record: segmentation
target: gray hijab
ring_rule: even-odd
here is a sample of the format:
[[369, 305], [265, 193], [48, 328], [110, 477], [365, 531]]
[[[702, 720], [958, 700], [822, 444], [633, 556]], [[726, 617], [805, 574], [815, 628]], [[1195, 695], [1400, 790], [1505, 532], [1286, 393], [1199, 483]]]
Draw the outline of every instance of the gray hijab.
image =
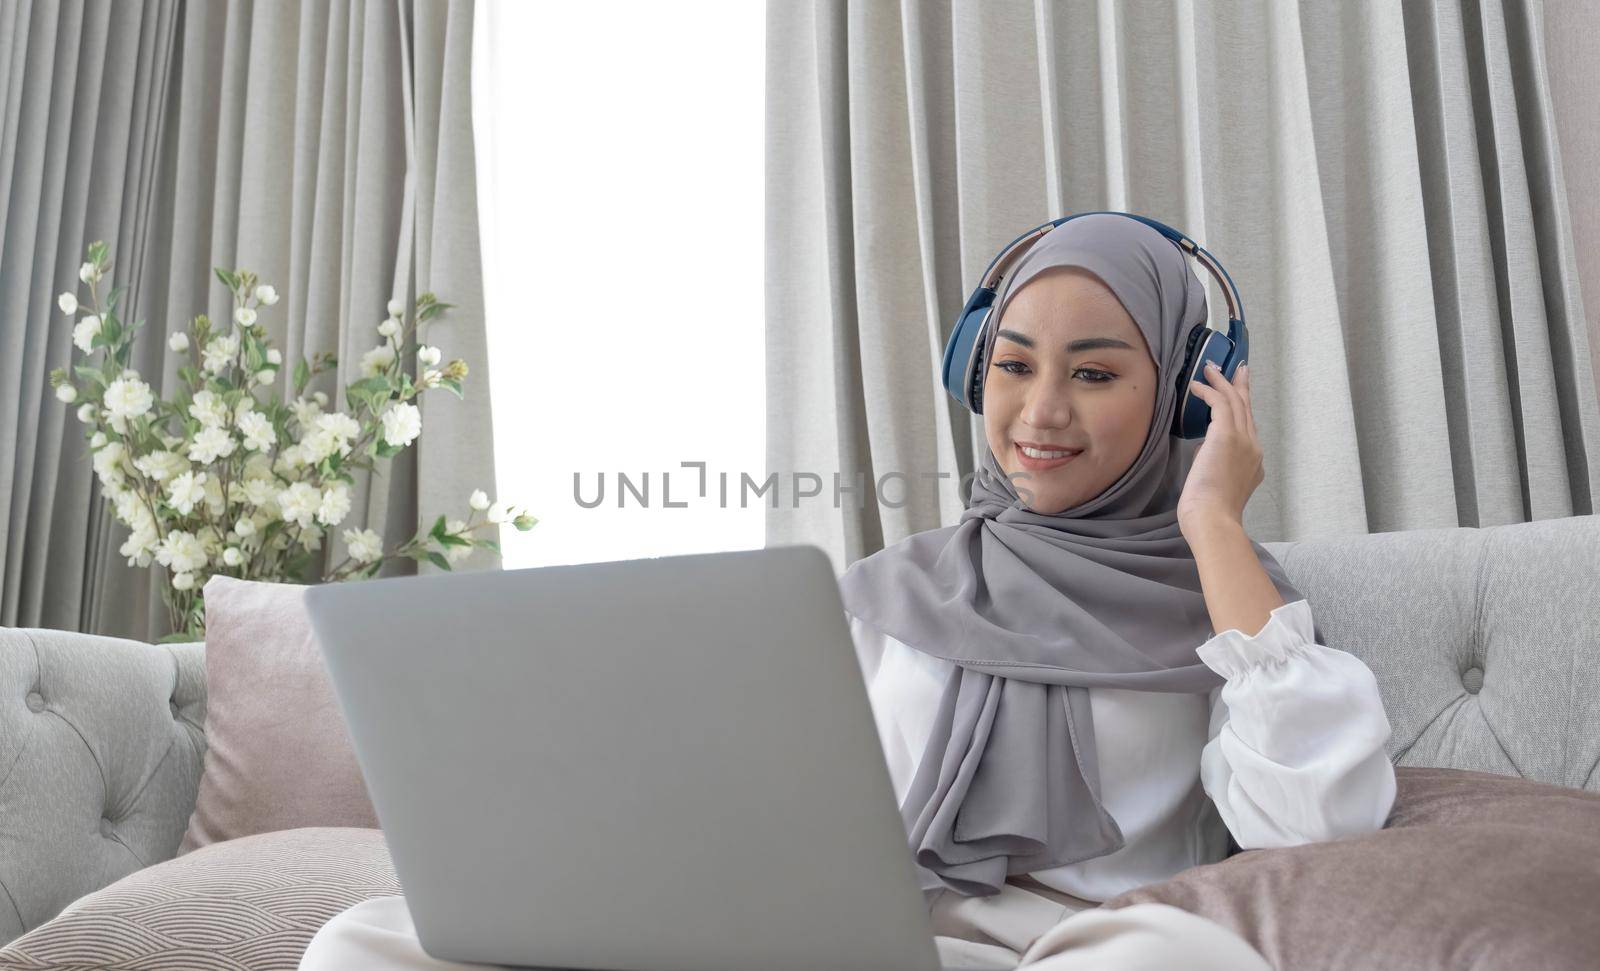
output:
[[[1088, 687], [1186, 693], [1207, 693], [1225, 680], [1199, 661], [1194, 650], [1213, 635], [1194, 558], [1177, 525], [1176, 506], [1200, 439], [1183, 440], [1170, 433], [1188, 332], [1206, 317], [1206, 294], [1180, 249], [1153, 227], [1118, 214], [1093, 214], [1074, 218], [1044, 235], [1019, 261], [997, 293], [983, 357], [987, 361], [1009, 299], [1037, 275], [1064, 265], [1087, 268], [1112, 290], [1141, 330], [1158, 363], [1157, 402], [1142, 451], [1127, 471], [1100, 495], [1056, 515], [1030, 511], [986, 447], [967, 507], [955, 525], [923, 531], [854, 563], [840, 578], [841, 599], [852, 616], [922, 652], [953, 662], [927, 747], [901, 808], [924, 889], [944, 886], [966, 896], [997, 894], [1008, 876], [1079, 862], [1114, 852], [1126, 841], [1103, 805]], [[1253, 541], [1258, 558], [1287, 603], [1301, 598], [1271, 554]]]

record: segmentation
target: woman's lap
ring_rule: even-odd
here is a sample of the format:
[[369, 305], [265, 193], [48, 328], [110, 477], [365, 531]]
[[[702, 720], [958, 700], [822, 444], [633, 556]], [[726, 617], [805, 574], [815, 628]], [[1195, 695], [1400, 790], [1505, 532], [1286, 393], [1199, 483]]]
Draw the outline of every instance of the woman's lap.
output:
[[[1234, 971], [1271, 971], [1270, 967], [1246, 941], [1217, 923], [1165, 904], [1149, 903], [1108, 911], [1086, 901], [1046, 889], [1024, 877], [1008, 883], [1000, 896], [968, 899], [942, 890], [929, 907], [940, 958], [946, 971], [1027, 967], [1033, 971], [1074, 971], [1111, 967], [1133, 969], [1183, 967], [1200, 971], [1213, 968]], [[420, 946], [403, 896], [370, 899], [336, 916], [314, 936], [300, 964], [300, 971], [325, 971], [355, 967], [409, 971], [481, 971], [487, 965], [450, 962], [431, 957]]]

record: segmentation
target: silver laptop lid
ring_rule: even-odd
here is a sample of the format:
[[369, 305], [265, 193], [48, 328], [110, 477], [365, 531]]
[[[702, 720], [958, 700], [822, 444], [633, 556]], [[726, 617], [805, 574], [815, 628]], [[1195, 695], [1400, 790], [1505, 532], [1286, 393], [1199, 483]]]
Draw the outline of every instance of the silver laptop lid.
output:
[[815, 546], [800, 546], [504, 571], [383, 579], [310, 588], [305, 600], [422, 944], [430, 954], [445, 959], [569, 968], [648, 971], [937, 970], [934, 940], [829, 559]]

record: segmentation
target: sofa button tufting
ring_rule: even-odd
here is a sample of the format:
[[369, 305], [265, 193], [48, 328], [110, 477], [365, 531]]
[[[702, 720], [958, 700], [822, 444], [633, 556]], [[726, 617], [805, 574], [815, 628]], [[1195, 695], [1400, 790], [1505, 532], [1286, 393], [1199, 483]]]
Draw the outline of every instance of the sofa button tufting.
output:
[[1477, 694], [1481, 689], [1483, 682], [1483, 672], [1481, 668], [1474, 666], [1463, 673], [1462, 678], [1463, 686], [1468, 693]]
[[26, 697], [26, 704], [30, 711], [37, 713], [44, 711], [46, 706], [43, 698], [41, 694], [37, 692], [29, 692]]
[[101, 835], [106, 838], [112, 838], [113, 834], [113, 828], [111, 820], [103, 817], [100, 821], [99, 828]]

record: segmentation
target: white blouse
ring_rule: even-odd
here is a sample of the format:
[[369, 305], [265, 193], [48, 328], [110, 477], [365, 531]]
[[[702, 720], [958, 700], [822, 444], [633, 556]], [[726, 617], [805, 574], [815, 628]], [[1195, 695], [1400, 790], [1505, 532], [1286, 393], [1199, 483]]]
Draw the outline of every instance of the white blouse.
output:
[[[1391, 730], [1373, 673], [1356, 656], [1315, 643], [1310, 605], [1303, 599], [1274, 608], [1265, 627], [1252, 637], [1235, 628], [1217, 634], [1196, 649], [1200, 660], [1227, 680], [1206, 695], [1089, 688], [1104, 805], [1124, 833], [1125, 845], [1118, 851], [1078, 863], [1037, 871], [1031, 876], [1047, 885], [1088, 900], [1103, 901], [1132, 888], [1164, 880], [1187, 868], [1225, 859], [1229, 832], [1242, 849], [1297, 845], [1382, 829], [1397, 793], [1394, 772], [1384, 747]], [[929, 736], [941, 693], [953, 663], [914, 649], [847, 613], [897, 800], [903, 801]]]

